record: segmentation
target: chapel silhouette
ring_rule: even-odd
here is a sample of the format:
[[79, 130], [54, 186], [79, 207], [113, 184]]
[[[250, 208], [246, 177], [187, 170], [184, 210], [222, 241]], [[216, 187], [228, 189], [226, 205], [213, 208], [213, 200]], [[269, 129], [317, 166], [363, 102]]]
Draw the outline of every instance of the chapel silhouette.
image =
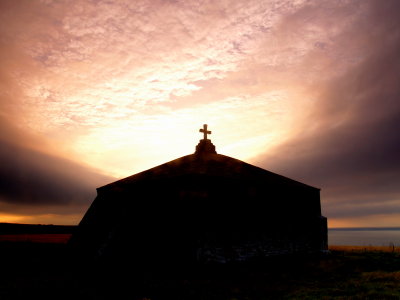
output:
[[205, 135], [197, 146], [194, 154], [187, 155], [147, 170], [98, 188], [96, 198], [84, 216], [69, 243], [80, 256], [89, 259], [126, 263], [137, 265], [156, 266], [166, 264], [177, 265], [181, 264], [248, 261], [263, 257], [301, 253], [319, 253], [327, 249], [327, 219], [321, 215], [320, 194], [319, 189], [282, 176], [224, 155], [218, 154], [208, 136], [211, 132], [206, 125], [200, 131]]

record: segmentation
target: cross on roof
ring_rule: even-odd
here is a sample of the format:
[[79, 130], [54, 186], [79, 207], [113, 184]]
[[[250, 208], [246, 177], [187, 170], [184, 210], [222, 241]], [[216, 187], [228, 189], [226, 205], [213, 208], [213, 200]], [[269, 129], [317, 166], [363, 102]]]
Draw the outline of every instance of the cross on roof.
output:
[[203, 127], [203, 129], [200, 129], [199, 132], [201, 132], [205, 135], [204, 136], [203, 140], [207, 140], [207, 134], [211, 134], [212, 132], [207, 130], [207, 124], [204, 124]]

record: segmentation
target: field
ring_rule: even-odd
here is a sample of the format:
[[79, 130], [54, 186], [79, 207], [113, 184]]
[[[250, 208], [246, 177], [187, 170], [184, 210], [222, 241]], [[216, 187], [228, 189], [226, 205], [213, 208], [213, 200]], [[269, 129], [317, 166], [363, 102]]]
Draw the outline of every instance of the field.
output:
[[273, 259], [245, 264], [201, 267], [195, 270], [164, 270], [156, 276], [145, 271], [139, 271], [127, 266], [107, 266], [85, 262], [79, 262], [70, 256], [65, 241], [66, 236], [45, 235], [49, 240], [35, 236], [36, 241], [16, 237], [17, 241], [10, 241], [11, 235], [0, 243], [1, 271], [0, 280], [0, 299], [158, 299], [294, 299], [400, 299], [400, 251], [396, 247], [330, 247], [330, 253], [317, 257], [277, 257]]
[[393, 246], [336, 246], [332, 245], [334, 246], [329, 246], [329, 250], [332, 252], [336, 252], [340, 251], [345, 252], [373, 252], [377, 253], [382, 252], [393, 252], [400, 253], [400, 247], [392, 245]]
[[8, 234], [0, 235], [0, 242], [25, 242], [38, 243], [61, 244], [66, 244], [71, 236], [71, 234], [64, 234], [54, 233], [52, 234]]

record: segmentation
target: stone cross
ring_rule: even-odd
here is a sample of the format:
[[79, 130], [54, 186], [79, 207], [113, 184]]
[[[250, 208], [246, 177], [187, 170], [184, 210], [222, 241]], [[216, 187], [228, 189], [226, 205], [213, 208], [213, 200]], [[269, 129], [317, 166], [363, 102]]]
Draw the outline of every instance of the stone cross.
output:
[[211, 134], [212, 132], [207, 130], [207, 124], [204, 124], [203, 127], [203, 129], [200, 129], [199, 132], [202, 132], [204, 135], [204, 140], [207, 140], [207, 134]]

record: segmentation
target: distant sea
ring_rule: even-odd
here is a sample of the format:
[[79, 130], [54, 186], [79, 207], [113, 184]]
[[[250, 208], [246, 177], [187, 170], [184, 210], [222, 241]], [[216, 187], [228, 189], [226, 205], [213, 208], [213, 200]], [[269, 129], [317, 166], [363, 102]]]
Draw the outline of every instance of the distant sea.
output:
[[400, 246], [400, 227], [391, 227], [387, 228], [328, 228], [328, 245], [347, 246], [390, 246], [394, 245], [396, 246]]

